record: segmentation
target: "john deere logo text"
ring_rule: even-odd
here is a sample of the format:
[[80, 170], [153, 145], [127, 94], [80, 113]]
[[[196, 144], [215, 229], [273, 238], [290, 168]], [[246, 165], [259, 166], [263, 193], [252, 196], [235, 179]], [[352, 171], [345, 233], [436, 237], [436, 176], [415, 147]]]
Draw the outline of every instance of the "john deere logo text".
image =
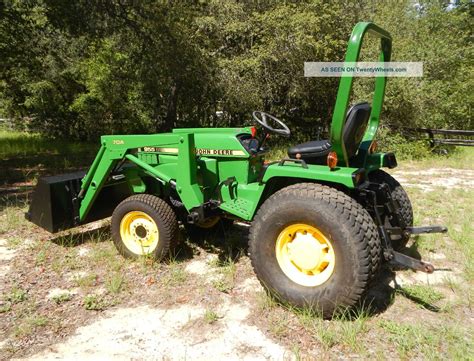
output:
[[196, 154], [201, 155], [233, 155], [233, 150], [223, 149], [225, 150], [212, 149], [208, 149], [196, 148]]
[[[195, 151], [198, 156], [245, 156], [245, 152], [241, 150], [235, 150], [223, 149], [225, 150], [217, 149], [212, 149], [196, 148]], [[178, 148], [153, 147], [144, 147], [142, 148], [138, 148], [139, 153], [140, 152], [159, 153], [178, 154]]]

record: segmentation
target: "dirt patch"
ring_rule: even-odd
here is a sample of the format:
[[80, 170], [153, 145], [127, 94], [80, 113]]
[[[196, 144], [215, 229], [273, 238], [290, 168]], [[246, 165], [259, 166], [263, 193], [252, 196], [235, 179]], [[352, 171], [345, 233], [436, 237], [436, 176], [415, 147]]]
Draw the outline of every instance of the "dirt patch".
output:
[[[283, 359], [287, 353], [285, 349], [267, 337], [254, 326], [247, 325], [245, 321], [250, 310], [245, 306], [229, 302], [222, 305], [217, 312], [220, 318], [211, 324], [202, 323], [205, 311], [202, 307], [186, 305], [167, 309], [153, 308], [146, 306], [118, 309], [107, 313], [99, 320], [87, 326], [79, 328], [76, 333], [65, 342], [49, 348], [41, 353], [29, 358], [31, 360], [79, 359], [129, 359], [132, 354], [134, 359], [169, 359], [235, 359], [250, 358], [258, 360], [271, 359]], [[199, 330], [192, 326], [199, 323]]]
[[412, 170], [396, 170], [392, 173], [400, 183], [408, 187], [414, 187], [422, 189], [425, 192], [433, 191], [437, 187], [443, 187], [451, 189], [459, 189], [474, 188], [474, 171], [465, 169], [441, 168], [428, 168], [430, 169]]
[[[103, 224], [85, 226], [78, 235], [67, 233], [53, 237], [25, 223], [23, 219], [24, 206], [12, 195], [0, 216], [16, 221], [18, 225], [0, 235], [0, 286], [2, 292], [0, 320], [0, 359], [185, 359], [311, 359], [327, 355], [336, 358], [390, 359], [427, 358], [445, 357], [450, 358], [469, 354], [473, 318], [469, 283], [459, 262], [460, 245], [449, 232], [443, 241], [450, 242], [449, 249], [432, 251], [432, 247], [419, 248], [425, 260], [434, 262], [438, 270], [432, 275], [403, 270], [385, 269], [366, 299], [359, 315], [350, 315], [330, 321], [282, 306], [267, 296], [254, 274], [247, 253], [248, 224], [238, 223], [226, 230], [225, 234], [182, 243], [169, 261], [157, 264], [145, 259], [132, 262], [119, 256], [110, 239], [108, 228]], [[402, 170], [392, 173], [404, 186], [420, 188], [427, 191], [451, 184], [453, 189], [474, 186], [474, 175], [472, 171], [431, 168], [423, 171]], [[440, 207], [433, 217], [445, 217], [446, 210]]]
[[[16, 251], [12, 248], [8, 246], [8, 241], [5, 239], [0, 239], [0, 278], [5, 278], [8, 273], [9, 272], [11, 267], [9, 261], [15, 257]], [[0, 290], [2, 290], [1, 287]]]

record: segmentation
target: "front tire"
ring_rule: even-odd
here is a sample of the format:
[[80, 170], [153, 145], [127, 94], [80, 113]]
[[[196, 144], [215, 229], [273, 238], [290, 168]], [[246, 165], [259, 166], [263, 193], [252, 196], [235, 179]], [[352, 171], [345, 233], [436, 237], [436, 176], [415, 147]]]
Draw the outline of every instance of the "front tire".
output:
[[111, 229], [113, 241], [120, 254], [127, 258], [137, 258], [144, 255], [149, 256], [158, 261], [167, 255], [171, 247], [176, 243], [178, 235], [178, 225], [175, 213], [171, 207], [163, 200], [155, 196], [148, 194], [140, 194], [129, 197], [120, 203], [115, 209], [112, 216]]
[[272, 294], [282, 301], [298, 307], [308, 307], [322, 313], [324, 317], [331, 317], [335, 311], [355, 305], [365, 291], [369, 282], [378, 271], [381, 260], [381, 244], [375, 224], [365, 209], [353, 199], [339, 191], [322, 185], [310, 183], [300, 183], [282, 189], [266, 200], [255, 217], [250, 233], [250, 256], [255, 273], [265, 288]]

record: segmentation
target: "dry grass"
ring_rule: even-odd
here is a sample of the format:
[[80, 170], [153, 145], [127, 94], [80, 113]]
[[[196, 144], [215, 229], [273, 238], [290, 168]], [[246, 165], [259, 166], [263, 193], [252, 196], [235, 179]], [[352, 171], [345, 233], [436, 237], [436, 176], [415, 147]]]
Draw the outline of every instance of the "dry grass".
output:
[[[382, 306], [375, 302], [359, 306], [356, 311], [338, 314], [330, 321], [323, 319], [309, 310], [299, 310], [281, 305], [256, 287], [248, 289], [248, 281], [254, 278], [245, 248], [246, 231], [235, 226], [226, 231], [225, 239], [207, 239], [198, 244], [188, 241], [181, 245], [178, 253], [166, 263], [158, 264], [145, 259], [133, 262], [119, 257], [111, 241], [107, 227], [82, 234], [66, 234], [51, 240], [48, 235], [24, 220], [23, 215], [27, 206], [27, 198], [15, 196], [14, 192], [0, 198], [0, 237], [7, 240], [6, 247], [16, 250], [16, 257], [1, 264], [11, 266], [1, 283], [4, 288], [0, 301], [0, 326], [6, 342], [0, 352], [1, 358], [26, 356], [36, 353], [74, 333], [78, 327], [92, 322], [106, 309], [144, 305], [166, 307], [189, 304], [202, 307], [200, 327], [213, 327], [217, 335], [225, 319], [220, 307], [224, 299], [232, 305], [248, 305], [252, 311], [244, 322], [255, 326], [275, 342], [284, 346], [295, 359], [311, 359], [323, 354], [344, 358], [356, 357], [364, 359], [474, 359], [473, 328], [469, 320], [474, 299], [472, 283], [474, 279], [474, 190], [438, 188], [428, 193], [411, 186], [408, 191], [414, 207], [416, 224], [446, 224], [449, 228], [448, 235], [419, 236], [409, 250], [430, 260], [438, 267], [448, 270], [443, 280], [434, 284], [423, 282], [418, 278], [411, 283], [394, 286], [392, 272], [386, 271], [376, 290]], [[473, 154], [471, 150], [458, 153], [451, 158], [439, 158], [409, 163], [409, 167], [418, 169], [443, 166], [473, 168]], [[187, 264], [194, 260], [207, 261], [213, 255], [207, 275], [192, 274], [186, 271]], [[75, 290], [76, 294], [64, 294], [48, 299], [48, 291], [53, 288]], [[418, 275], [410, 271], [398, 271], [396, 275], [409, 279]]]

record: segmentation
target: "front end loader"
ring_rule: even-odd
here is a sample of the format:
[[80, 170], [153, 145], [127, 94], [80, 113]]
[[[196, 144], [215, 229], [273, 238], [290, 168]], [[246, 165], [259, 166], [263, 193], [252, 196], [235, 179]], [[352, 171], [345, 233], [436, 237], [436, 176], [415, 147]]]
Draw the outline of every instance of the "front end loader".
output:
[[[400, 253], [413, 233], [447, 232], [445, 227], [414, 227], [412, 208], [407, 194], [396, 180], [382, 169], [397, 167], [395, 154], [376, 152], [374, 141], [379, 122], [387, 78], [382, 74], [376, 77], [374, 94], [371, 104], [365, 102], [349, 106], [353, 77], [341, 78], [328, 140], [316, 140], [291, 147], [286, 158], [267, 163], [265, 142], [271, 133], [289, 138], [290, 130], [282, 121], [265, 112], [253, 112], [253, 119], [259, 127], [217, 128], [175, 129], [170, 133], [146, 135], [109, 135], [101, 137], [101, 147], [88, 172], [41, 178], [34, 193], [27, 219], [51, 232], [56, 232], [110, 216], [112, 239], [122, 256], [134, 258], [147, 255], [159, 260], [166, 256], [177, 240], [178, 223], [189, 224], [199, 228], [211, 228], [222, 219], [240, 220], [251, 223], [249, 239], [249, 253], [256, 275], [267, 290], [279, 299], [296, 306], [310, 306], [330, 316], [339, 309], [355, 306], [384, 263], [393, 263], [424, 272], [434, 272], [432, 265]], [[351, 33], [345, 62], [357, 62], [365, 35], [369, 32], [380, 38], [379, 62], [390, 61], [392, 40], [388, 33], [372, 23], [358, 23]]]

